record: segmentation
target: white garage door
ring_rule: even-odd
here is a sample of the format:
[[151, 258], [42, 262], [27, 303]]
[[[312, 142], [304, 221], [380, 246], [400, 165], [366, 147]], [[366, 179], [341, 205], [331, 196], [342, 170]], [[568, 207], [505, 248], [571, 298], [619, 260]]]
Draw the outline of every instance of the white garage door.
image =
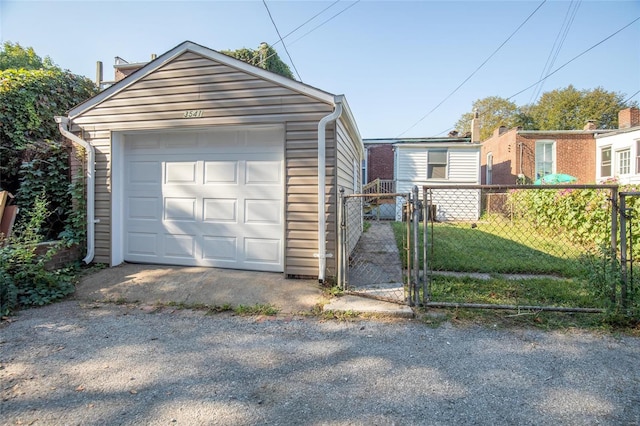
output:
[[247, 128], [232, 128], [193, 132], [157, 133], [125, 135], [124, 218], [124, 257], [126, 261], [182, 265], [194, 265], [265, 271], [283, 271], [284, 205], [283, 162], [284, 140], [283, 129], [279, 126], [262, 126]]

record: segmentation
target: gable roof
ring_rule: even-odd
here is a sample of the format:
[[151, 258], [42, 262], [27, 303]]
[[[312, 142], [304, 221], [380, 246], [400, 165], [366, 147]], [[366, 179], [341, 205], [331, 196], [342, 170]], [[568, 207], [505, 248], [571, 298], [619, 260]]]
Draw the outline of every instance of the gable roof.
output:
[[[113, 85], [69, 111], [68, 116], [72, 119], [121, 92], [133, 84], [186, 52], [191, 52], [263, 79], [332, 105], [336, 105], [336, 96], [332, 94], [303, 83], [296, 81], [229, 56], [190, 41], [186, 41], [161, 55], [127, 77]], [[351, 116], [350, 109], [347, 114]]]

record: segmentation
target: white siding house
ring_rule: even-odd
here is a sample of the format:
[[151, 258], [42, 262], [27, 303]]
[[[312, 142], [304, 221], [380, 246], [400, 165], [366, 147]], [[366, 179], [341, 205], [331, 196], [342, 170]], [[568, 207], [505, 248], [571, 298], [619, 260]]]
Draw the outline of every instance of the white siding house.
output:
[[[435, 187], [445, 185], [480, 185], [480, 144], [469, 143], [469, 138], [428, 138], [430, 139], [408, 140], [394, 144], [395, 154], [395, 172], [396, 190], [400, 193], [410, 193], [415, 185], [419, 187], [419, 197], [423, 200], [423, 186]], [[431, 203], [436, 205], [436, 219], [440, 221], [449, 220], [476, 220], [480, 213], [480, 191], [475, 189], [447, 190], [432, 190]], [[401, 206], [399, 201], [396, 206], [396, 220], [401, 218]]]
[[601, 135], [596, 135], [596, 181], [601, 183], [609, 179], [615, 179], [621, 184], [640, 184], [640, 126], [627, 129], [623, 129], [613, 132]]

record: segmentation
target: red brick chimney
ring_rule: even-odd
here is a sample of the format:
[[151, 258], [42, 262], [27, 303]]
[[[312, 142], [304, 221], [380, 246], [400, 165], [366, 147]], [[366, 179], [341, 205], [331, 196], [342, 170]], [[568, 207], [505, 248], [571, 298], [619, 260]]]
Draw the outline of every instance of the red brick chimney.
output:
[[620, 111], [618, 115], [619, 125], [619, 129], [625, 129], [633, 127], [640, 126], [640, 109], [634, 107], [628, 108]]

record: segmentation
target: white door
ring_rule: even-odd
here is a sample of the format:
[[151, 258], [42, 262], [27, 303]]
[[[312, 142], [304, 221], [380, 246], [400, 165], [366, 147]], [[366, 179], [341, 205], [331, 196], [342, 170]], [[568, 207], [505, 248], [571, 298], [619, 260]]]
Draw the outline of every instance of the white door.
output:
[[279, 272], [284, 271], [283, 250], [284, 226], [284, 134], [282, 126], [254, 126], [245, 128], [225, 128], [194, 132], [150, 133], [125, 135], [124, 212], [124, 261], [182, 265], [192, 265]]

